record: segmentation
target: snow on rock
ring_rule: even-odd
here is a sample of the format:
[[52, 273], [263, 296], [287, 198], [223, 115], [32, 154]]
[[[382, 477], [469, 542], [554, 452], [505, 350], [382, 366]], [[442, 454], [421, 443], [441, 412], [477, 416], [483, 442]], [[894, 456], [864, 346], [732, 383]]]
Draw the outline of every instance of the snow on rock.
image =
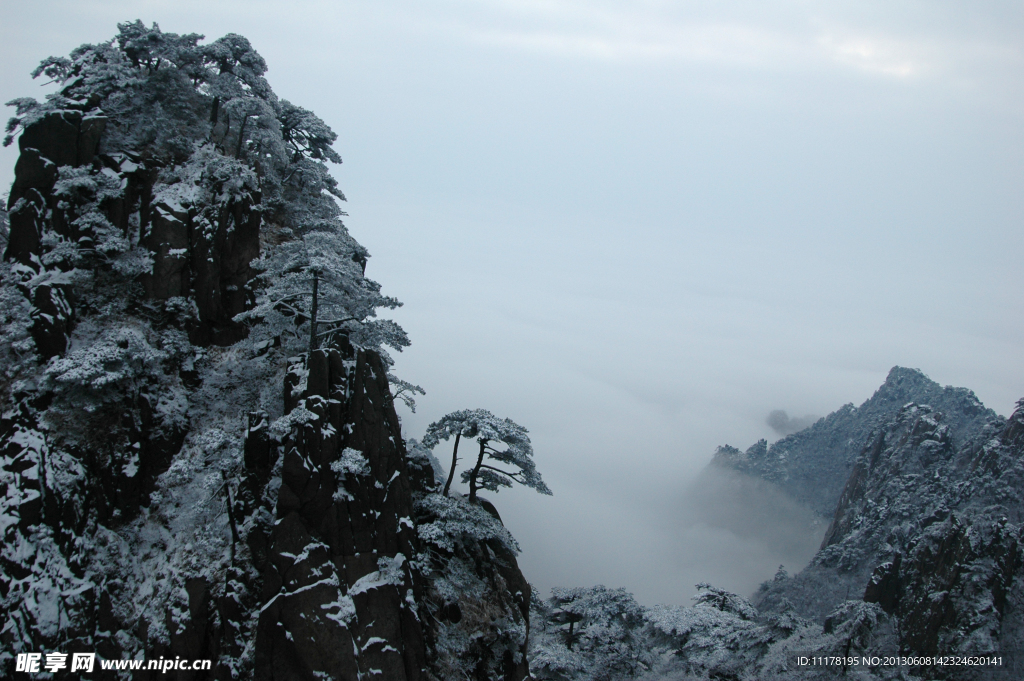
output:
[[[393, 407], [380, 409], [390, 394], [379, 355], [343, 343], [332, 349], [315, 351], [310, 359], [306, 390], [299, 395], [293, 410], [304, 409], [316, 417], [295, 422], [280, 445], [284, 453], [276, 512], [279, 522], [273, 527], [264, 576], [264, 599], [272, 603], [260, 612], [256, 646], [257, 678], [273, 679], [273, 659], [300, 659], [312, 670], [336, 675], [352, 669], [368, 675], [371, 669], [381, 669], [386, 679], [424, 679], [427, 652], [425, 634], [417, 608], [406, 603], [406, 592], [421, 593], [423, 583], [406, 558], [420, 553], [414, 529], [398, 520], [412, 515], [412, 499], [405, 472], [406, 457]], [[406, 488], [395, 494], [387, 494], [382, 482]], [[326, 611], [332, 621], [345, 626], [325, 627], [321, 621]], [[388, 645], [371, 645], [371, 641], [385, 641]]]
[[[263, 77], [267, 66], [245, 38], [233, 34], [205, 45], [197, 34], [177, 35], [138, 22], [119, 24], [116, 39], [45, 60], [36, 73], [56, 82], [58, 90], [41, 102], [21, 97], [8, 130], [21, 149], [10, 198], [10, 234], [0, 272], [0, 532], [1, 676], [10, 676], [15, 653], [36, 651], [95, 652], [106, 658], [212, 658], [215, 678], [253, 678], [279, 627], [288, 647], [313, 646], [328, 677], [404, 669], [415, 679], [426, 663], [411, 560], [402, 561], [400, 580], [379, 559], [417, 555], [412, 505], [403, 471], [405, 451], [386, 380], [390, 363], [380, 344], [400, 349], [409, 341], [394, 321], [374, 319], [377, 309], [400, 305], [363, 275], [368, 255], [346, 230], [337, 201], [344, 198], [324, 162], [341, 162], [331, 145], [337, 137], [315, 114], [276, 97]], [[321, 283], [322, 344], [332, 350], [309, 355], [310, 272], [329, 268]], [[370, 475], [346, 475], [347, 501], [333, 501], [341, 479], [329, 464], [349, 445], [365, 454]], [[350, 598], [347, 585], [383, 568], [390, 583]], [[325, 632], [351, 641], [337, 654], [318, 648]], [[355, 660], [358, 644], [375, 636], [388, 640]]]

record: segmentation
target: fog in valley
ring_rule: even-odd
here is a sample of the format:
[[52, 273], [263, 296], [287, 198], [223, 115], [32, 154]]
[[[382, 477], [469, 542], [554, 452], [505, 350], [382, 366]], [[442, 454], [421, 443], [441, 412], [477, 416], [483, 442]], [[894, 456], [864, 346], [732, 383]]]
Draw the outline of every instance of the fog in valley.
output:
[[[334, 173], [347, 197], [347, 228], [372, 254], [366, 273], [405, 305], [391, 315], [407, 330], [413, 345], [396, 357], [395, 374], [425, 389], [415, 413], [400, 407], [406, 438], [421, 438], [429, 423], [456, 409], [484, 408], [529, 428], [538, 467], [554, 497], [516, 488], [489, 495], [523, 550], [518, 560], [526, 577], [545, 595], [552, 586], [625, 586], [642, 603], [686, 604], [701, 581], [748, 595], [780, 567], [798, 572], [819, 547], [828, 523], [763, 483], [707, 467], [717, 447], [776, 440], [847, 404], [869, 399], [894, 365], [920, 368], [939, 384], [970, 387], [986, 405], [1006, 416], [1024, 393], [1022, 221], [1024, 214], [1024, 12], [1016, 2], [957, 4], [841, 2], [815, 8], [804, 3], [522, 2], [210, 2], [42, 2], [7, 6], [0, 34], [2, 101], [48, 92], [28, 75], [43, 57], [113, 36], [117, 22], [139, 19], [176, 33], [244, 34], [265, 59], [274, 91], [321, 116], [339, 135]], [[0, 152], [0, 185], [11, 186], [17, 144]], [[442, 443], [434, 453], [447, 469], [451, 443]]]

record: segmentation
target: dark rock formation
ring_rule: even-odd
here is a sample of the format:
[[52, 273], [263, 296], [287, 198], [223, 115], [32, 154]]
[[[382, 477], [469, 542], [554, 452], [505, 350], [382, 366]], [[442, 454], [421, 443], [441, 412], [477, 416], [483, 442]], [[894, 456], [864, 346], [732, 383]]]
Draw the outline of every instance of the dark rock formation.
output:
[[[67, 209], [53, 193], [61, 168], [85, 167], [94, 173], [111, 172], [124, 186], [120, 197], [105, 201], [101, 207], [106, 218], [130, 241], [138, 241], [152, 253], [152, 270], [139, 276], [148, 298], [161, 301], [178, 296], [191, 297], [195, 302], [199, 318], [190, 323], [190, 338], [195, 345], [229, 345], [245, 337], [245, 328], [233, 318], [251, 306], [254, 299], [249, 284], [253, 274], [249, 263], [260, 255], [261, 196], [258, 191], [213, 206], [173, 204], [154, 196], [154, 182], [163, 162], [126, 153], [100, 154], [107, 119], [98, 113], [69, 110], [48, 115], [27, 126], [18, 141], [21, 151], [9, 200], [10, 237], [3, 258], [28, 266], [37, 276], [45, 267], [41, 260], [51, 248], [43, 245], [43, 236], [48, 230], [73, 241], [88, 237], [69, 224]], [[42, 358], [63, 354], [74, 322], [74, 299], [68, 286], [35, 285], [29, 293], [36, 310], [32, 332]], [[224, 179], [213, 178], [207, 188], [214, 197], [221, 192]]]
[[[471, 671], [475, 680], [521, 681], [530, 677], [527, 655], [529, 644], [531, 588], [518, 567], [513, 548], [497, 537], [476, 540], [463, 536], [453, 552], [433, 552], [429, 561], [432, 568], [426, 602], [428, 609], [439, 630], [436, 636], [440, 641], [435, 656], [435, 670], [441, 679], [456, 669]], [[464, 573], [467, 588], [452, 591], [448, 578], [454, 573]], [[500, 524], [501, 520], [495, 507], [485, 499], [478, 499], [480, 508]], [[436, 519], [426, 512], [417, 519], [427, 525]], [[470, 645], [462, 646], [454, 640], [470, 638]]]
[[298, 394], [292, 413], [302, 410], [305, 415], [283, 444], [284, 455], [275, 524], [264, 574], [263, 600], [257, 636], [256, 679], [355, 679], [374, 674], [396, 680], [425, 678], [426, 644], [419, 608], [422, 587], [411, 562], [418, 554], [404, 447], [382, 362], [375, 353], [354, 350], [346, 341], [337, 349], [315, 351], [309, 363], [305, 390]]
[[[187, 223], [188, 253], [191, 278], [190, 284], [198, 310], [199, 321], [190, 334], [193, 343], [200, 345], [228, 345], [242, 339], [247, 331], [232, 319], [252, 304], [253, 296], [248, 287], [252, 274], [250, 262], [259, 256], [260, 196], [256, 192], [241, 200], [228, 202], [212, 216], [190, 216]], [[166, 237], [152, 231], [147, 238], [160, 248], [154, 266], [171, 276], [181, 266], [176, 285], [173, 277], [167, 280], [167, 288], [153, 284], [154, 297], [170, 297], [188, 281], [182, 265], [178, 262], [182, 255], [172, 244], [180, 241], [180, 236], [168, 228], [167, 213], [163, 213]], [[156, 268], [151, 281], [158, 281]], [[161, 212], [158, 204], [156, 213]]]
[[[15, 168], [15, 179], [8, 199], [10, 232], [4, 258], [29, 266], [38, 271], [43, 253], [42, 238], [47, 226], [47, 216], [52, 215], [58, 203], [51, 194], [61, 166], [76, 167], [90, 164], [96, 155], [107, 120], [100, 112], [67, 111], [47, 115], [24, 130], [19, 139], [20, 156]], [[74, 321], [74, 309], [68, 287], [42, 284], [29, 291], [35, 309], [32, 333], [41, 357], [46, 358], [63, 353]]]

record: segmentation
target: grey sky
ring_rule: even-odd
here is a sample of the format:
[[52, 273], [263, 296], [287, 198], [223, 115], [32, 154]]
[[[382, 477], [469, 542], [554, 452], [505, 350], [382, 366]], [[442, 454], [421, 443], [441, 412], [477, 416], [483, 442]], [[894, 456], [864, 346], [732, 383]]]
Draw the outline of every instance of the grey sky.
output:
[[[688, 485], [719, 443], [745, 447], [760, 437], [776, 437], [764, 418], [773, 409], [819, 414], [868, 398], [894, 364], [920, 368], [940, 383], [968, 386], [1002, 415], [1024, 394], [1021, 248], [1024, 244], [1024, 7], [1015, 2], [834, 2], [562, 2], [557, 0], [468, 2], [129, 2], [6, 2], [0, 36], [2, 101], [45, 91], [27, 76], [41, 58], [114, 36], [116, 22], [140, 18], [167, 31], [246, 35], [270, 65], [269, 79], [277, 94], [316, 112], [336, 130], [345, 163], [334, 172], [347, 196], [348, 228], [374, 254], [367, 273], [407, 305], [395, 315], [414, 341], [396, 365], [399, 375], [426, 388], [417, 414], [404, 414], [408, 435], [418, 437], [429, 422], [456, 408], [485, 408], [529, 427], [552, 498], [505, 490], [494, 500], [523, 547], [521, 566], [536, 586], [605, 584], [630, 588], [643, 602], [687, 603], [695, 582], [706, 580], [747, 594], [784, 560], [807, 559], [806, 542], [777, 542], [695, 512]], [[0, 152], [0, 182], [9, 187], [15, 154]], [[784, 503], [764, 502], [774, 513], [785, 514]]]

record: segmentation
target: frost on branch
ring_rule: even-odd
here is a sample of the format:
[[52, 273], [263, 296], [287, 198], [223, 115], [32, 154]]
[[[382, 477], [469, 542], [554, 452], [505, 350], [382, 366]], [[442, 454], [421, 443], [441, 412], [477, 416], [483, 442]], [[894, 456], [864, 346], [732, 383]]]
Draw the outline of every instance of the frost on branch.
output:
[[426, 394], [423, 388], [418, 385], [415, 385], [400, 378], [391, 373], [387, 376], [391, 387], [393, 399], [400, 400], [409, 408], [412, 413], [416, 413], [416, 403], [414, 397], [416, 394], [422, 395]]
[[612, 589], [600, 585], [593, 587], [555, 588], [546, 604], [538, 604], [533, 610], [538, 621], [534, 625], [536, 641], [531, 652], [531, 669], [537, 679], [593, 679], [597, 681], [633, 677], [650, 669], [656, 657], [644, 635], [644, 610], [624, 588]]
[[[475, 502], [478, 488], [497, 492], [500, 487], [511, 487], [513, 482], [532, 488], [542, 494], [551, 495], [551, 491], [543, 481], [533, 461], [533, 449], [525, 428], [508, 419], [499, 419], [486, 409], [453, 411], [430, 425], [422, 441], [423, 446], [432, 449], [441, 441], [455, 436], [452, 465], [443, 494], [448, 494], [457, 463], [458, 445], [462, 437], [476, 437], [479, 447], [476, 464], [462, 473], [462, 481], [470, 486], [469, 502]], [[499, 463], [500, 468], [484, 461]], [[494, 444], [505, 445], [499, 449]]]

